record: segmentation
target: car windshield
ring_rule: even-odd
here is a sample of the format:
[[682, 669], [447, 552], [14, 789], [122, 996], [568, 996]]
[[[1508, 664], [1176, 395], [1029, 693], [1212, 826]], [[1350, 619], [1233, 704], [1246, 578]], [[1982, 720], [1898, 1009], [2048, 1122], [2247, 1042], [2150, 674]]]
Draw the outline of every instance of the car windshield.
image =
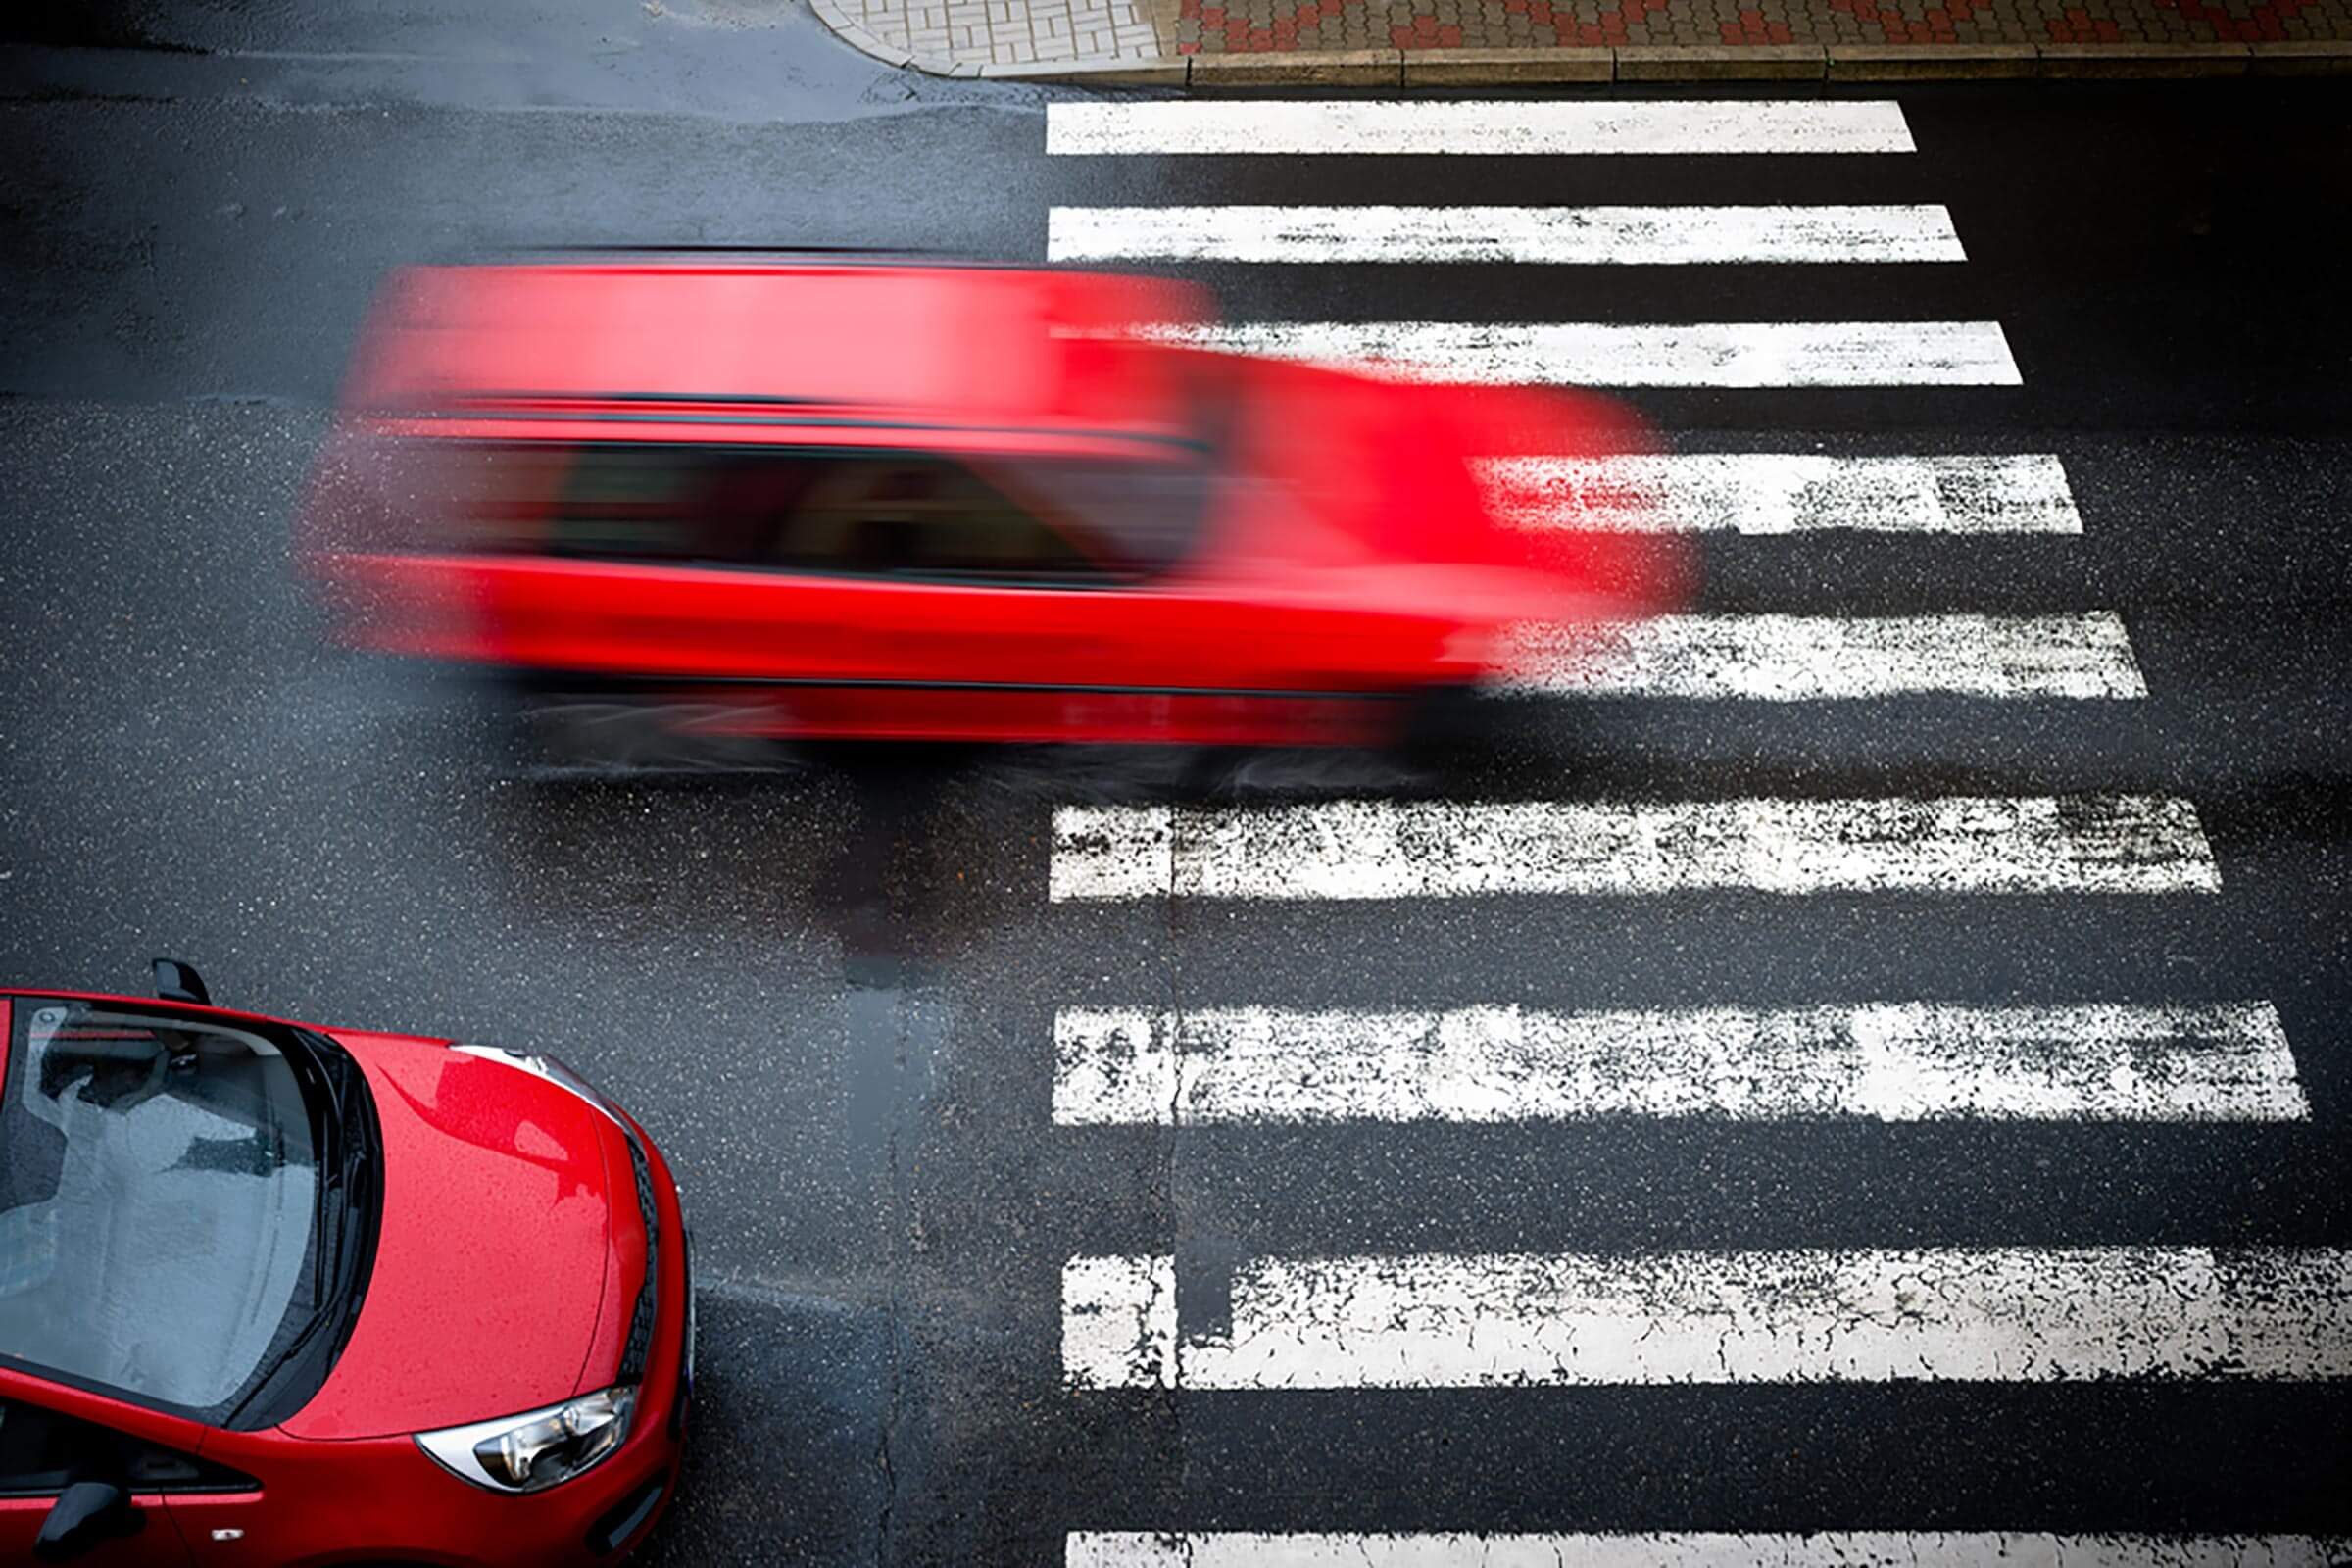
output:
[[47, 1371], [153, 1403], [225, 1413], [312, 1316], [320, 1179], [312, 1113], [300, 1074], [275, 1043], [244, 1030], [67, 1001], [19, 999], [0, 1101], [0, 1350]]

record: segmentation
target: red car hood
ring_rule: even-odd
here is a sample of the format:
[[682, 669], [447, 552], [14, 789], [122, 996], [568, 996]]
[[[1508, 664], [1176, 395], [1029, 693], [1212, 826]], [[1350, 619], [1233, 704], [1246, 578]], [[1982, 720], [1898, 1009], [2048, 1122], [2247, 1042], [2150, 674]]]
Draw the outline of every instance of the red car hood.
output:
[[612, 1242], [609, 1194], [630, 1194], [628, 1173], [607, 1170], [608, 1121], [570, 1092], [505, 1063], [454, 1051], [437, 1042], [336, 1031], [368, 1076], [382, 1131], [382, 1224], [371, 1275], [353, 1334], [322, 1389], [284, 1428], [297, 1438], [330, 1440], [409, 1433], [469, 1423], [557, 1402], [578, 1393], [595, 1337]]
[[1600, 395], [1567, 391], [1417, 385], [1302, 364], [1230, 357], [1221, 370], [1238, 416], [1233, 420], [1234, 466], [1270, 482], [1282, 500], [1250, 511], [1251, 546], [1274, 550], [1316, 568], [1361, 566], [1499, 568], [1519, 578], [1513, 613], [1542, 614], [1544, 605], [1574, 617], [1652, 614], [1679, 602], [1686, 589], [1688, 566], [1674, 540], [1644, 534], [1511, 526], [1496, 515], [1475, 471], [1484, 459], [1498, 457], [1581, 458], [1654, 450], [1654, 441], [1631, 408]]

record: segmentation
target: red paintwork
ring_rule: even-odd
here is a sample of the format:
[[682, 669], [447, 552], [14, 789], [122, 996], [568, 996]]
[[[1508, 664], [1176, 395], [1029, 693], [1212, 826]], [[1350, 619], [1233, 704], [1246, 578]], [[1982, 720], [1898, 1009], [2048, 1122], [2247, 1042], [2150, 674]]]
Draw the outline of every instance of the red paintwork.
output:
[[1409, 695], [1475, 679], [1497, 629], [1517, 620], [1574, 621], [1655, 612], [1678, 596], [1678, 571], [1655, 538], [1520, 534], [1491, 517], [1465, 461], [1500, 451], [1561, 455], [1640, 448], [1643, 433], [1627, 410], [1598, 397], [1409, 386], [1333, 370], [1092, 336], [1125, 321], [1200, 319], [1200, 298], [1169, 284], [1074, 273], [878, 266], [670, 265], [418, 269], [390, 286], [355, 363], [332, 454], [386, 436], [457, 441], [640, 442], [922, 450], [972, 459], [1048, 455], [1150, 462], [1208, 405], [1227, 410], [1220, 482], [1198, 549], [1176, 568], [1134, 586], [1066, 589], [468, 553], [418, 517], [371, 526], [323, 479], [304, 507], [300, 556], [322, 583], [340, 636], [360, 647], [492, 666], [653, 683], [655, 696], [710, 707], [699, 722], [724, 731], [840, 737], [1124, 741], [1371, 741], [1394, 730]]
[[[632, 1431], [618, 1453], [581, 1477], [529, 1496], [496, 1494], [454, 1477], [416, 1447], [409, 1433], [520, 1412], [612, 1383], [646, 1257], [623, 1133], [568, 1092], [504, 1063], [451, 1052], [443, 1040], [328, 1029], [367, 1072], [382, 1130], [383, 1217], [374, 1266], [351, 1340], [315, 1398], [280, 1427], [252, 1433], [215, 1429], [0, 1366], [0, 1397], [30, 1401], [213, 1459], [258, 1478], [260, 1492], [139, 1497], [148, 1527], [83, 1560], [104, 1564], [252, 1568], [359, 1562], [528, 1565], [586, 1562], [590, 1527], [655, 1476], [673, 1488], [683, 1444], [670, 1435], [688, 1310], [682, 1222], [671, 1172], [646, 1138], [663, 1239], [654, 1340]], [[0, 1561], [24, 1560], [49, 1505], [45, 1499], [0, 1499]], [[272, 1021], [226, 1008], [174, 1008], [228, 1021]], [[7, 1003], [0, 999], [0, 1051], [5, 1051]], [[97, 1001], [151, 1001], [53, 991]]]
[[[385, 1202], [373, 1283], [351, 1340], [324, 1387], [285, 1428], [296, 1437], [325, 1440], [411, 1433], [477, 1421], [484, 1413], [548, 1405], [604, 1383], [583, 1382], [613, 1250], [614, 1199], [631, 1210], [626, 1229], [637, 1237], [626, 1152], [615, 1148], [618, 1170], [608, 1168], [607, 1136], [619, 1140], [607, 1118], [569, 1093], [499, 1061], [454, 1053], [436, 1043], [337, 1031], [368, 1075], [384, 1141]], [[642, 1268], [642, 1242], [633, 1240], [632, 1286]], [[573, 1282], [568, 1290], [545, 1291], [547, 1280]]]

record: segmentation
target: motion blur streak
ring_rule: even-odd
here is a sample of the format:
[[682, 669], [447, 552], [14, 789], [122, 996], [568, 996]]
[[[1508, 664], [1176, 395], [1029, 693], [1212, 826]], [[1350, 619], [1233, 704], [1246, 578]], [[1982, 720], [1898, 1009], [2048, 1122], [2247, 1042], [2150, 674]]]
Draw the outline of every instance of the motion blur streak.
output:
[[1682, 595], [1676, 540], [1626, 522], [1640, 497], [1611, 496], [1604, 526], [1580, 527], [1577, 504], [1554, 505], [1542, 530], [1512, 526], [1475, 470], [1496, 444], [1543, 462], [1639, 460], [1650, 445], [1628, 410], [1592, 394], [1407, 386], [1329, 368], [1214, 351], [1126, 330], [1137, 320], [1207, 329], [1208, 302], [1184, 286], [1132, 277], [756, 254], [601, 254], [408, 270], [391, 280], [372, 315], [302, 514], [298, 554], [348, 644], [489, 670], [578, 731], [617, 734], [616, 714], [694, 736], [1371, 744], [1408, 735], [1490, 676], [1509, 626], [1544, 623], [1550, 665], [1574, 665], [1582, 629], [1670, 611]]

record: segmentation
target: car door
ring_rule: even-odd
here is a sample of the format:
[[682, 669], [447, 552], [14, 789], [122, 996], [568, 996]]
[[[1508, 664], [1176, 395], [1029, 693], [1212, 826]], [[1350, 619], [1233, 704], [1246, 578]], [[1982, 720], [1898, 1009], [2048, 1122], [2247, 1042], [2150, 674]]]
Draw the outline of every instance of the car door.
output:
[[[760, 570], [773, 519], [806, 479], [791, 451], [720, 444], [647, 440], [462, 446], [452, 450], [440, 479], [466, 519], [464, 552], [444, 563], [455, 624], [466, 624], [465, 655], [546, 676], [627, 681], [730, 680], [758, 674], [773, 658], [770, 629], [789, 614], [792, 587]], [[819, 670], [857, 667], [857, 650], [838, 637], [793, 649], [796, 660]]]
[[[202, 1427], [0, 1371], [0, 1560], [13, 1563], [46, 1560], [90, 1564], [92, 1568], [185, 1568], [193, 1560], [167, 1508], [167, 1495], [177, 1489], [212, 1485], [221, 1476], [194, 1455]], [[68, 1556], [36, 1556], [43, 1532], [61, 1508], [83, 1504], [95, 1488], [111, 1488], [118, 1494]]]
[[607, 671], [669, 697], [761, 707], [775, 731], [830, 735], [976, 737], [1061, 734], [1068, 697], [1111, 680], [1146, 628], [1122, 603], [1140, 573], [1132, 564], [1088, 547], [990, 466], [936, 452], [678, 446], [656, 449], [581, 448], [537, 550], [527, 559], [493, 564], [492, 606], [505, 661], [546, 668]]
[[876, 454], [843, 462], [779, 530], [779, 566], [788, 570], [837, 572], [844, 584], [830, 613], [875, 641], [872, 689], [843, 694], [845, 724], [861, 717], [878, 727], [858, 732], [1111, 741], [1347, 738], [1352, 689], [1312, 677], [1334, 654], [1361, 642], [1390, 618], [1318, 590], [1302, 598], [1289, 585], [1251, 579], [1218, 559], [1218, 472], [1206, 458], [993, 452], [965, 454]]

